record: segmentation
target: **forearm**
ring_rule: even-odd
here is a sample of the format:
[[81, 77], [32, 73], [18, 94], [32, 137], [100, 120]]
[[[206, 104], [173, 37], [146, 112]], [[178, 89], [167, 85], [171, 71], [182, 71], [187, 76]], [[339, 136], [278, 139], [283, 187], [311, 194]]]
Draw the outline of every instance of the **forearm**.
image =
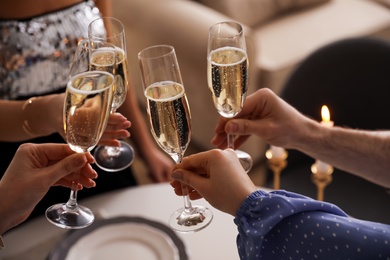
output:
[[390, 175], [387, 170], [390, 168], [390, 131], [369, 131], [350, 129], [338, 127], [327, 128], [313, 121], [305, 134], [297, 144], [296, 149], [301, 151], [314, 158], [330, 164], [339, 169], [349, 172], [366, 179], [372, 182], [385, 187], [390, 187]]
[[63, 102], [63, 96], [61, 95], [49, 95], [51, 96], [38, 97], [23, 101], [16, 101], [0, 100], [0, 109], [2, 112], [0, 115], [0, 121], [3, 122], [0, 126], [0, 141], [22, 141], [31, 139], [35, 137], [44, 136], [51, 134], [57, 131], [61, 123]]
[[112, 4], [111, 0], [95, 0], [95, 4], [98, 8], [101, 13], [102, 17], [111, 17], [112, 15]]

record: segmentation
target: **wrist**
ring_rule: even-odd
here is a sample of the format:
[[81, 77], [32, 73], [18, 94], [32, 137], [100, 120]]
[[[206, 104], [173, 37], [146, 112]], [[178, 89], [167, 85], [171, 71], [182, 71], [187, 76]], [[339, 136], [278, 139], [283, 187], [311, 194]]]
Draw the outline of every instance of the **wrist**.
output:
[[300, 128], [292, 138], [291, 146], [286, 148], [290, 148], [298, 150], [302, 152], [305, 152], [321, 139], [322, 132], [321, 132], [323, 127], [320, 123], [316, 121], [311, 119], [307, 119], [303, 124], [301, 124]]
[[[33, 116], [31, 116], [32, 112], [32, 108], [33, 104], [36, 100], [36, 97], [32, 97], [25, 101], [22, 107], [23, 118], [24, 118], [22, 125], [23, 131], [27, 134], [32, 137], [37, 137], [40, 135], [36, 131], [32, 129], [31, 125]], [[36, 104], [33, 105], [36, 106]]]
[[63, 98], [61, 94], [54, 94], [50, 95], [41, 97], [33, 97], [25, 101], [22, 108], [23, 115], [24, 119], [22, 127], [26, 134], [32, 137], [46, 136], [58, 131], [61, 122], [58, 121], [62, 119]]

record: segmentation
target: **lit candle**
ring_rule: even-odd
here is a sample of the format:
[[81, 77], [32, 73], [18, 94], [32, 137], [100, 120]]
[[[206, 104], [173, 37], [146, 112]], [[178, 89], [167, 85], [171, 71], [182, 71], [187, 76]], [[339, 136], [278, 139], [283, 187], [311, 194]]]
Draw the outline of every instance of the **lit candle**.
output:
[[[330, 120], [330, 113], [328, 107], [325, 105], [323, 105], [321, 109], [321, 114], [322, 118], [321, 125], [325, 126], [326, 127], [333, 127], [334, 123], [334, 122]], [[330, 165], [319, 160], [316, 160], [315, 165], [314, 173], [328, 173], [333, 171], [332, 167]]]
[[334, 123], [334, 122], [330, 120], [330, 113], [328, 107], [325, 105], [323, 105], [321, 109], [321, 113], [322, 119], [321, 124], [327, 127], [333, 127]]

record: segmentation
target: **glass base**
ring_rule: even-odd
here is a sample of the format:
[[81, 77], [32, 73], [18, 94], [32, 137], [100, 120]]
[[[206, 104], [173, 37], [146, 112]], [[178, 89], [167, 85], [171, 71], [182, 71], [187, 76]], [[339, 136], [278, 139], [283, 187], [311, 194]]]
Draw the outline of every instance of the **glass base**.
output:
[[79, 229], [84, 228], [92, 224], [94, 220], [94, 215], [91, 210], [83, 206], [79, 205], [74, 209], [68, 209], [65, 202], [64, 203], [56, 204], [50, 207], [46, 211], [46, 217], [48, 221], [57, 226], [62, 228], [69, 229]]
[[251, 156], [247, 153], [243, 151], [239, 150], [235, 150], [236, 153], [242, 166], [246, 172], [247, 174], [250, 171], [253, 165], [253, 161]]
[[209, 225], [213, 219], [213, 215], [210, 209], [202, 206], [193, 206], [190, 210], [186, 210], [182, 208], [173, 213], [170, 218], [169, 223], [170, 227], [175, 230], [182, 233], [193, 233], [203, 229]]
[[108, 172], [117, 172], [125, 169], [131, 165], [134, 159], [134, 151], [131, 145], [126, 142], [121, 141], [121, 147], [100, 146], [96, 147], [94, 152], [95, 162], [98, 167]]

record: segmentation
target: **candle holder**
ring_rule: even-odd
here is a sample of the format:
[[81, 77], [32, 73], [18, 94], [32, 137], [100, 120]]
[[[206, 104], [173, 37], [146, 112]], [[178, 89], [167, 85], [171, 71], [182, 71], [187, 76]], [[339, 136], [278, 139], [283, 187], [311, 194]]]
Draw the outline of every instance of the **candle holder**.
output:
[[312, 182], [316, 185], [317, 189], [317, 200], [322, 201], [324, 201], [324, 191], [327, 185], [328, 186], [332, 181], [332, 174], [334, 169], [331, 165], [318, 161], [316, 161], [311, 167], [311, 171], [312, 173], [311, 178]]
[[280, 178], [281, 172], [287, 165], [287, 160], [288, 155], [287, 151], [283, 149], [283, 151], [281, 155], [277, 157], [273, 155], [272, 150], [270, 149], [266, 151], [265, 155], [267, 159], [267, 163], [268, 167], [272, 170], [273, 174], [273, 181], [274, 187], [272, 187], [276, 190], [280, 189]]

